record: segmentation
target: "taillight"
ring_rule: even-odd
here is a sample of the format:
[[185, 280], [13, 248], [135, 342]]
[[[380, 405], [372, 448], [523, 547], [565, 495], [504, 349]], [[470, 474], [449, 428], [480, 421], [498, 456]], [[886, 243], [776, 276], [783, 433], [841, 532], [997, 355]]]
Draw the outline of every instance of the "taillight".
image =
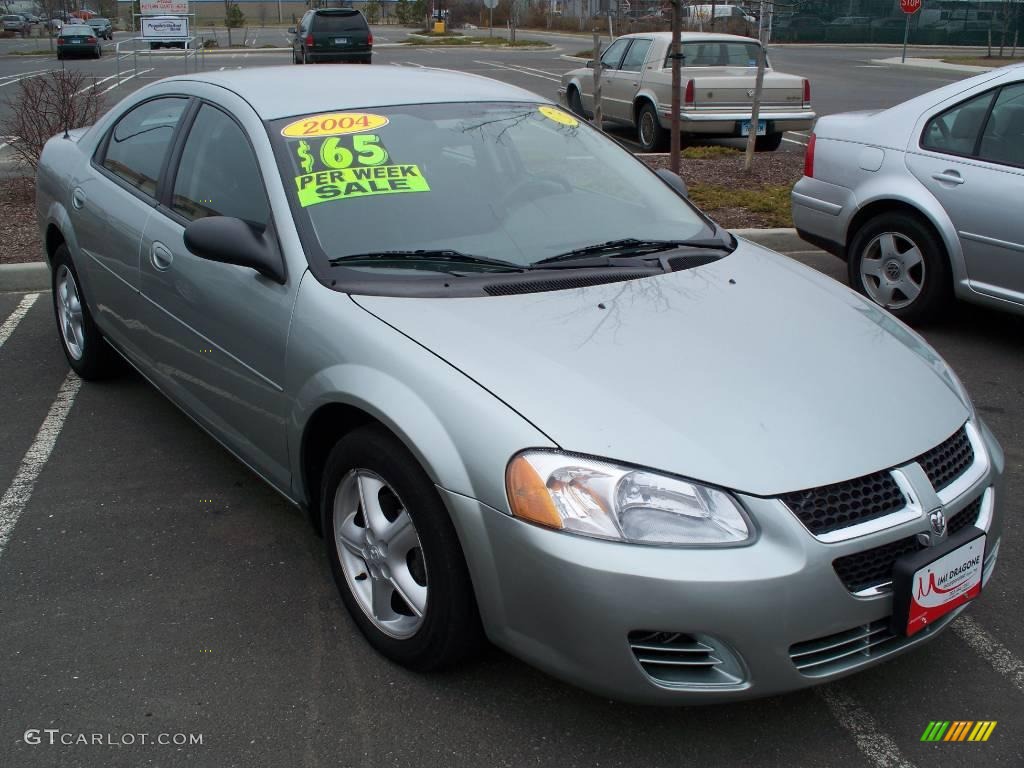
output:
[[313, 36], [310, 34], [306, 36], [305, 41], [305, 45], [308, 47], [313, 47], [314, 43]]
[[684, 102], [687, 106], [692, 106], [695, 102], [695, 88], [693, 80], [688, 80], [685, 91]]
[[816, 135], [812, 132], [809, 137], [808, 143], [806, 149], [804, 167], [804, 176], [811, 178], [814, 176], [814, 160], [816, 141]]
[[57, 42], [58, 45], [63, 45], [64, 43], [64, 38], [62, 37], [58, 37]]
[[372, 46], [374, 41], [372, 31], [368, 31], [368, 44]]
[[803, 84], [803, 107], [810, 107], [811, 99], [811, 87], [809, 79], [804, 79]]
[[97, 42], [97, 38], [93, 36], [91, 36], [87, 38], [87, 42], [90, 43], [95, 43]]

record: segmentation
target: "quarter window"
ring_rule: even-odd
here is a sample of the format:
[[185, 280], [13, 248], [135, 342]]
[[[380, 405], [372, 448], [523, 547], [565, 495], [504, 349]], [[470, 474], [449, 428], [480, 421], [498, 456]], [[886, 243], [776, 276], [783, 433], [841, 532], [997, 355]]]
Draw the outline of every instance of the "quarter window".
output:
[[132, 186], [150, 196], [155, 196], [159, 174], [179, 120], [188, 103], [188, 99], [175, 97], [150, 100], [135, 108], [122, 117], [112, 131], [102, 164], [107, 169]]
[[979, 153], [981, 159], [994, 163], [1024, 167], [1024, 83], [1018, 83], [1003, 88], [999, 93], [982, 136]]
[[204, 104], [197, 115], [184, 146], [173, 189], [172, 209], [189, 220], [212, 216], [230, 216], [239, 218], [259, 227], [265, 227], [269, 220], [269, 209], [256, 158], [244, 133], [234, 120], [218, 109]]
[[635, 72], [640, 70], [645, 60], [652, 41], [643, 39], [635, 40], [623, 59], [621, 66], [621, 70]]
[[932, 118], [926, 125], [921, 143], [924, 148], [942, 153], [965, 156], [975, 156], [976, 149], [994, 93], [988, 92], [964, 102]]

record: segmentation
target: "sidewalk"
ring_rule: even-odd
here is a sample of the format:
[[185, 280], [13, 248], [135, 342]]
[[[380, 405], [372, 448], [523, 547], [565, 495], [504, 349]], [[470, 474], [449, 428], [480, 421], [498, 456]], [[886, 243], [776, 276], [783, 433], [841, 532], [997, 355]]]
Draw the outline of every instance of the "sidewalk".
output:
[[892, 66], [955, 72], [970, 73], [974, 74], [992, 71], [996, 68], [957, 64], [952, 64], [935, 59], [925, 58], [908, 57], [904, 63], [900, 56], [881, 59], [873, 59], [870, 63]]

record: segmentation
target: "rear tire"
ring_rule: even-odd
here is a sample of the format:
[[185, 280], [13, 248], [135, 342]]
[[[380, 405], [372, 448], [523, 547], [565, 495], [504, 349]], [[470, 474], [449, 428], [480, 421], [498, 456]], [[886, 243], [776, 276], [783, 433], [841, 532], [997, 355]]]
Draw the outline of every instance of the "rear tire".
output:
[[662, 127], [659, 121], [656, 109], [650, 102], [645, 102], [639, 112], [637, 120], [637, 129], [638, 141], [645, 152], [664, 152], [668, 146], [669, 132]]
[[426, 671], [453, 665], [475, 650], [483, 637], [471, 583], [455, 528], [432, 482], [407, 448], [381, 425], [369, 425], [353, 431], [337, 442], [326, 461], [321, 494], [324, 538], [334, 578], [346, 608], [369, 643], [384, 656], [413, 670]]
[[880, 214], [867, 221], [850, 240], [848, 263], [848, 279], [852, 287], [905, 322], [918, 323], [933, 320], [953, 302], [951, 270], [945, 247], [929, 226], [918, 217], [904, 212]]
[[62, 245], [57, 248], [52, 261], [51, 285], [54, 310], [63, 350], [71, 368], [84, 380], [96, 380], [112, 376], [120, 370], [120, 361], [116, 353], [105, 341], [102, 333], [94, 323], [75, 268], [66, 245]]
[[773, 133], [762, 136], [758, 136], [755, 140], [755, 150], [760, 152], [769, 151], [774, 151], [778, 150], [782, 143], [783, 137], [783, 133]]

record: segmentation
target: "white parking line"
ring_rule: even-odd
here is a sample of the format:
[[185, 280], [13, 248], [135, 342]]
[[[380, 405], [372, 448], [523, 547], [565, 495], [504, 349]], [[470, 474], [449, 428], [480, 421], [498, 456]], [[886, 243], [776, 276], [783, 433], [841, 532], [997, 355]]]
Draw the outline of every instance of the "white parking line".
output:
[[0, 326], [0, 349], [13, 332], [22, 319], [38, 298], [39, 293], [30, 293], [23, 297], [18, 305], [11, 314]]
[[49, 70], [41, 70], [41, 71], [25, 74], [9, 79], [4, 82], [0, 82], [0, 88], [17, 83], [25, 79], [36, 77], [46, 74]]
[[1018, 658], [1007, 648], [975, 621], [971, 616], [961, 615], [953, 624], [953, 628], [956, 634], [965, 642], [980, 656], [991, 664], [996, 671], [1008, 679], [1019, 691], [1024, 692], [1024, 662]]
[[14, 78], [20, 78], [31, 75], [41, 74], [46, 72], [50, 70], [44, 69], [35, 70], [8, 75], [0, 76], [0, 81], [7, 80]]
[[484, 60], [474, 60], [474, 63], [484, 64], [489, 66], [540, 78], [555, 82], [561, 82], [560, 77], [550, 77], [546, 75], [540, 74], [515, 67]]
[[867, 758], [867, 762], [875, 768], [915, 768], [913, 764], [902, 754], [894, 741], [880, 729], [872, 715], [836, 684], [818, 687], [815, 692], [824, 701], [833, 717], [841, 726], [851, 733], [860, 752]]
[[147, 68], [126, 76], [121, 79], [119, 83], [116, 83], [101, 91], [100, 93], [103, 94], [107, 93], [120, 85], [133, 78], [144, 74], [151, 71], [156, 68]]
[[804, 142], [797, 140], [784, 137], [783, 136], [783, 141], [786, 142], [799, 145], [799, 146], [806, 147], [808, 142]]
[[76, 92], [74, 95], [79, 95], [88, 91], [93, 88], [98, 86], [103, 83], [117, 77], [116, 72], [115, 74], [108, 76], [96, 81], [88, 86]]
[[11, 484], [0, 500], [0, 558], [10, 539], [13, 529], [31, 497], [36, 481], [46, 464], [81, 385], [81, 381], [75, 373], [69, 372], [34, 439], [25, 455]]

